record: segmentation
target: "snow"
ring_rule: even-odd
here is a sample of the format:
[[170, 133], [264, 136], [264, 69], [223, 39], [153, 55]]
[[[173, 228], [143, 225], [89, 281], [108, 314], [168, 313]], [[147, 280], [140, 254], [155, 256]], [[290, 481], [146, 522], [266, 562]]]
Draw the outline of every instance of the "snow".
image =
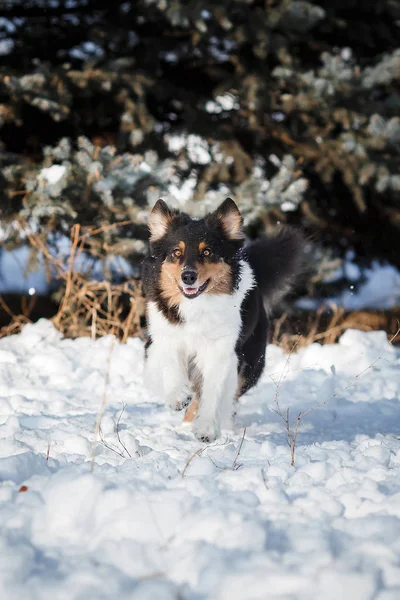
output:
[[4, 40], [0, 40], [0, 56], [4, 56], [10, 54], [14, 48], [14, 41], [11, 39], [2, 39]]
[[172, 63], [177, 63], [179, 60], [179, 55], [175, 52], [169, 51], [171, 52], [160, 52], [160, 57], [167, 62]]
[[168, 146], [169, 151], [177, 154], [185, 148], [190, 162], [202, 165], [210, 163], [211, 159], [208, 142], [200, 136], [193, 134], [185, 135], [187, 134], [172, 134], [165, 136], [165, 140]]
[[347, 311], [370, 309], [390, 309], [400, 305], [400, 272], [395, 266], [374, 261], [369, 268], [361, 269], [354, 260], [354, 254], [350, 251], [343, 262], [342, 266], [324, 280], [331, 283], [344, 276], [353, 283], [339, 295], [328, 299], [321, 299], [301, 298], [296, 304], [301, 308], [316, 309], [320, 304], [341, 306]]
[[[169, 412], [145, 391], [142, 384], [143, 343], [136, 338], [121, 346], [109, 337], [94, 341], [87, 338], [64, 340], [47, 320], [26, 326], [20, 335], [0, 339], [0, 597], [9, 600], [70, 600], [119, 598], [133, 600], [211, 599], [360, 600], [392, 600], [400, 598], [400, 352], [387, 344], [385, 333], [347, 331], [337, 345], [313, 345], [288, 357], [277, 346], [268, 347], [268, 369], [257, 388], [240, 402], [235, 429], [210, 446], [200, 444], [182, 422], [182, 414]], [[325, 405], [304, 417], [295, 452], [295, 466], [291, 467], [284, 423], [274, 411], [276, 394], [284, 415], [289, 407], [292, 422], [298, 413], [329, 399]], [[94, 427], [105, 390], [106, 406], [102, 421], [102, 440], [95, 447], [94, 468], [91, 472]], [[110, 381], [105, 387], [108, 360]]]
[[62, 165], [52, 165], [51, 167], [42, 169], [37, 177], [41, 180], [44, 179], [50, 184], [54, 184], [58, 183], [61, 178], [65, 175], [66, 171], [66, 166]]
[[97, 44], [90, 41], [85, 41], [70, 50], [69, 54], [73, 58], [85, 61], [95, 57], [98, 58], [104, 56], [104, 50]]
[[205, 106], [206, 112], [211, 113], [218, 114], [224, 111], [238, 110], [239, 106], [239, 103], [236, 96], [230, 93], [226, 93], [216, 97], [215, 100], [209, 101], [206, 102]]
[[[193, 197], [194, 191], [197, 184], [197, 178], [196, 173], [192, 171], [182, 184], [179, 179], [173, 176], [171, 178], [171, 183], [168, 187], [168, 200], [176, 200], [182, 207], [189, 200]], [[176, 180], [176, 183], [173, 182]]]
[[[227, 39], [220, 39], [214, 36], [210, 37], [210, 43], [208, 49], [209, 52], [215, 61], [221, 63], [229, 60], [231, 53], [237, 50], [238, 45], [236, 41]], [[231, 26], [228, 20], [227, 25], [228, 25], [227, 30]]]
[[365, 271], [366, 282], [360, 285], [357, 293], [352, 292], [352, 290], [345, 290], [339, 297], [332, 299], [335, 304], [342, 305], [347, 310], [360, 310], [364, 308], [375, 308], [389, 309], [400, 304], [400, 272], [393, 266], [388, 264], [384, 264], [374, 261], [369, 269]]
[[12, 38], [4, 37], [4, 32], [10, 33], [14, 33], [16, 29], [14, 23], [10, 20], [0, 16], [0, 31], [3, 35], [3, 39], [0, 39], [0, 56], [4, 56], [11, 53], [14, 48], [15, 44]]

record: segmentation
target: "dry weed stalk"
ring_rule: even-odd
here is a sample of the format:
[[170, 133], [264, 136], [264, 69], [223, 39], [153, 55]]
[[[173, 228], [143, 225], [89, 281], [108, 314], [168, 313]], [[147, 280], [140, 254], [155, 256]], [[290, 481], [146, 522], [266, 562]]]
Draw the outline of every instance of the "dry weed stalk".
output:
[[[197, 456], [201, 456], [203, 452], [205, 452], [208, 448], [224, 446], [228, 443], [228, 436], [221, 442], [216, 442], [207, 445], [202, 448], [200, 448], [196, 451], [189, 457], [181, 474], [183, 479], [188, 468], [192, 462]], [[235, 458], [234, 464], [238, 457], [243, 444], [244, 436], [247, 428], [245, 428], [240, 446], [237, 454]], [[218, 467], [214, 461], [209, 457], [208, 457], [215, 466]], [[233, 465], [232, 468], [233, 470]]]
[[186, 477], [185, 476], [185, 474], [192, 461], [193, 461], [196, 456], [199, 456], [204, 452], [205, 448], [200, 448], [191, 455], [186, 463], [181, 475], [182, 478]]
[[96, 420], [94, 440], [92, 449], [91, 466], [92, 473], [94, 469], [95, 453], [97, 443], [100, 436], [101, 424], [102, 419], [106, 405], [107, 393], [109, 382], [111, 362], [112, 353], [115, 345], [116, 339], [117, 338], [113, 337], [111, 342], [106, 364], [106, 369], [104, 385], [102, 399], [99, 411]]
[[[341, 307], [335, 305], [330, 308], [332, 316], [327, 319], [328, 311], [327, 306], [322, 306], [315, 312], [311, 312], [312, 318], [307, 320], [304, 315], [300, 318], [290, 317], [286, 312], [273, 322], [271, 343], [278, 345], [288, 353], [295, 343], [300, 349], [316, 342], [323, 344], [331, 344], [336, 342], [347, 329], [355, 329], [363, 331], [385, 330], [388, 334], [388, 340], [397, 328], [397, 318], [396, 311], [353, 311], [348, 313]], [[295, 327], [296, 320], [300, 320], [303, 333], [291, 333]]]
[[22, 313], [16, 316], [9, 307], [3, 298], [0, 295], [0, 307], [8, 314], [11, 319], [10, 323], [0, 329], [0, 338], [15, 334], [20, 332], [24, 325], [31, 322], [29, 315], [31, 311], [33, 306], [33, 302], [26, 303], [26, 299], [22, 303], [21, 309]]
[[285, 425], [287, 436], [287, 440], [291, 454], [291, 466], [295, 466], [295, 452], [299, 428], [305, 416], [317, 410], [325, 405], [339, 394], [346, 391], [355, 385], [358, 379], [380, 361], [387, 350], [388, 346], [390, 346], [398, 336], [400, 332], [400, 325], [394, 335], [388, 340], [388, 344], [374, 361], [354, 377], [352, 381], [338, 391], [334, 393], [323, 401], [308, 409], [299, 413], [293, 425], [290, 424], [289, 413], [289, 408], [284, 416], [279, 403], [279, 393], [283, 375], [293, 353], [296, 347], [294, 345], [288, 356], [285, 365], [278, 383], [271, 379], [276, 387], [275, 400], [276, 410], [272, 409], [281, 417]]
[[123, 407], [117, 421], [116, 428], [116, 433], [118, 441], [118, 442], [123, 449], [124, 452], [130, 457], [132, 457], [130, 453], [123, 442], [122, 441], [120, 437], [120, 424], [121, 418], [125, 410], [125, 403], [123, 403]]
[[276, 388], [275, 395], [275, 401], [276, 409], [271, 409], [278, 414], [284, 423], [286, 428], [287, 440], [289, 447], [293, 446], [292, 445], [292, 432], [290, 427], [289, 412], [289, 407], [287, 410], [285, 415], [284, 415], [280, 406], [279, 400], [279, 396], [280, 390], [286, 370], [288, 367], [292, 356], [298, 346], [299, 340], [297, 340], [292, 346], [289, 353], [288, 353], [284, 367], [280, 375], [279, 379], [280, 380], [276, 383], [270, 374], [271, 381], [273, 382]]
[[[119, 284], [113, 284], [106, 280], [100, 281], [91, 280], [90, 273], [78, 271], [76, 267], [77, 261], [82, 254], [89, 239], [107, 229], [127, 224], [128, 222], [121, 222], [95, 229], [89, 228], [82, 233], [80, 225], [74, 225], [71, 234], [71, 248], [66, 267], [65, 262], [51, 254], [46, 244], [39, 235], [30, 233], [26, 228], [26, 235], [32, 247], [43, 256], [46, 264], [64, 285], [64, 293], [57, 313], [52, 319], [55, 326], [67, 337], [89, 336], [93, 339], [107, 335], [116, 335], [123, 343], [131, 336], [142, 335], [141, 320], [145, 311], [145, 305], [140, 281], [129, 281]], [[15, 323], [14, 330], [18, 327]]]
[[118, 443], [118, 446], [114, 444], [108, 443], [105, 439], [101, 427], [100, 423], [99, 430], [99, 434], [100, 440], [105, 447], [111, 451], [117, 454], [123, 458], [129, 457], [131, 458], [132, 456], [126, 446], [123, 442], [120, 437], [120, 421], [123, 414], [125, 410], [125, 403], [123, 403], [123, 407], [119, 415], [116, 425], [116, 435]]
[[240, 456], [244, 441], [247, 428], [245, 426], [244, 429], [240, 444], [236, 455], [232, 465], [232, 470], [238, 470], [242, 465], [242, 464], [237, 462], [237, 461], [239, 457]]
[[[229, 470], [236, 471], [240, 469], [243, 465], [242, 463], [238, 463], [238, 459], [241, 453], [244, 441], [247, 428], [244, 426], [243, 434], [236, 454], [231, 466], [224, 466], [218, 465], [209, 455], [209, 459], [213, 464], [213, 465], [221, 471], [225, 471]], [[189, 461], [190, 463], [196, 454], [190, 458]], [[226, 442], [222, 443], [216, 445], [225, 445]], [[215, 446], [215, 444], [212, 445]], [[206, 446], [209, 447], [211, 446]]]

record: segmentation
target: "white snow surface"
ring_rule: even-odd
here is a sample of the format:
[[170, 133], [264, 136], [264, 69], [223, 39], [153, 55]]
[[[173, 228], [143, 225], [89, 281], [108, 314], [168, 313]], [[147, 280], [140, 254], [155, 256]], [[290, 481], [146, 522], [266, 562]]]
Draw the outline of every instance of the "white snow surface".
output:
[[[20, 335], [0, 339], [0, 598], [7, 600], [94, 600], [116, 598], [124, 600], [271, 600], [399, 600], [400, 588], [400, 352], [388, 344], [384, 332], [365, 333], [348, 330], [336, 345], [313, 345], [288, 357], [278, 347], [268, 347], [268, 368], [257, 388], [239, 402], [235, 428], [210, 445], [202, 445], [182, 422], [182, 413], [171, 413], [145, 391], [142, 384], [143, 343], [132, 338], [123, 346], [109, 337], [94, 341], [87, 338], [63, 339], [50, 322], [43, 320], [25, 327]], [[295, 452], [295, 466], [291, 467], [284, 423], [273, 410], [277, 389], [281, 408], [293, 421], [300, 412], [329, 399], [325, 405], [303, 418]], [[95, 423], [106, 388], [106, 406], [102, 422], [102, 441], [95, 445], [94, 472], [90, 472]]]
[[50, 184], [54, 184], [58, 182], [65, 174], [67, 169], [65, 165], [53, 165], [48, 168], [44, 168], [39, 172], [38, 178], [46, 180]]
[[[355, 294], [352, 289], [346, 290], [339, 296], [333, 299], [332, 302], [345, 308], [345, 310], [360, 310], [364, 308], [378, 308], [389, 309], [394, 307], [400, 305], [400, 271], [390, 264], [381, 264], [376, 261], [374, 261], [369, 269], [365, 270], [366, 281], [360, 286]], [[358, 268], [355, 263], [349, 263], [347, 268], [356, 271]]]
[[400, 305], [400, 272], [395, 266], [388, 264], [382, 264], [377, 261], [373, 261], [370, 267], [362, 271], [355, 261], [353, 253], [349, 253], [341, 267], [324, 281], [334, 281], [343, 276], [354, 283], [335, 297], [322, 299], [302, 298], [297, 301], [297, 307], [308, 309], [315, 309], [322, 304], [327, 306], [332, 305], [341, 306], [348, 311], [367, 309], [390, 309]]

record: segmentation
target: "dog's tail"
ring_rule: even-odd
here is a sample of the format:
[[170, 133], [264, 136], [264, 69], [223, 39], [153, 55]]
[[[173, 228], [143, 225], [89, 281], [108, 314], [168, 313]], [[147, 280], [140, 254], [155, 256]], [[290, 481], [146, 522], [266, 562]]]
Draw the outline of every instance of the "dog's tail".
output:
[[267, 310], [272, 310], [277, 303], [296, 283], [300, 274], [305, 271], [305, 239], [299, 231], [286, 226], [276, 236], [250, 242], [245, 249], [247, 259], [254, 273], [258, 287], [262, 293]]

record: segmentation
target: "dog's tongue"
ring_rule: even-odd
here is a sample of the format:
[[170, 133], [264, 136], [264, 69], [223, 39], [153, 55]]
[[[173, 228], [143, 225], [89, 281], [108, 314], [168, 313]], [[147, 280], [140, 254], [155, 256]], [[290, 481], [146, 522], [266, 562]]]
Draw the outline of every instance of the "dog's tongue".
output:
[[198, 289], [199, 288], [188, 287], [184, 287], [184, 292], [187, 294], [193, 294], [197, 293]]

